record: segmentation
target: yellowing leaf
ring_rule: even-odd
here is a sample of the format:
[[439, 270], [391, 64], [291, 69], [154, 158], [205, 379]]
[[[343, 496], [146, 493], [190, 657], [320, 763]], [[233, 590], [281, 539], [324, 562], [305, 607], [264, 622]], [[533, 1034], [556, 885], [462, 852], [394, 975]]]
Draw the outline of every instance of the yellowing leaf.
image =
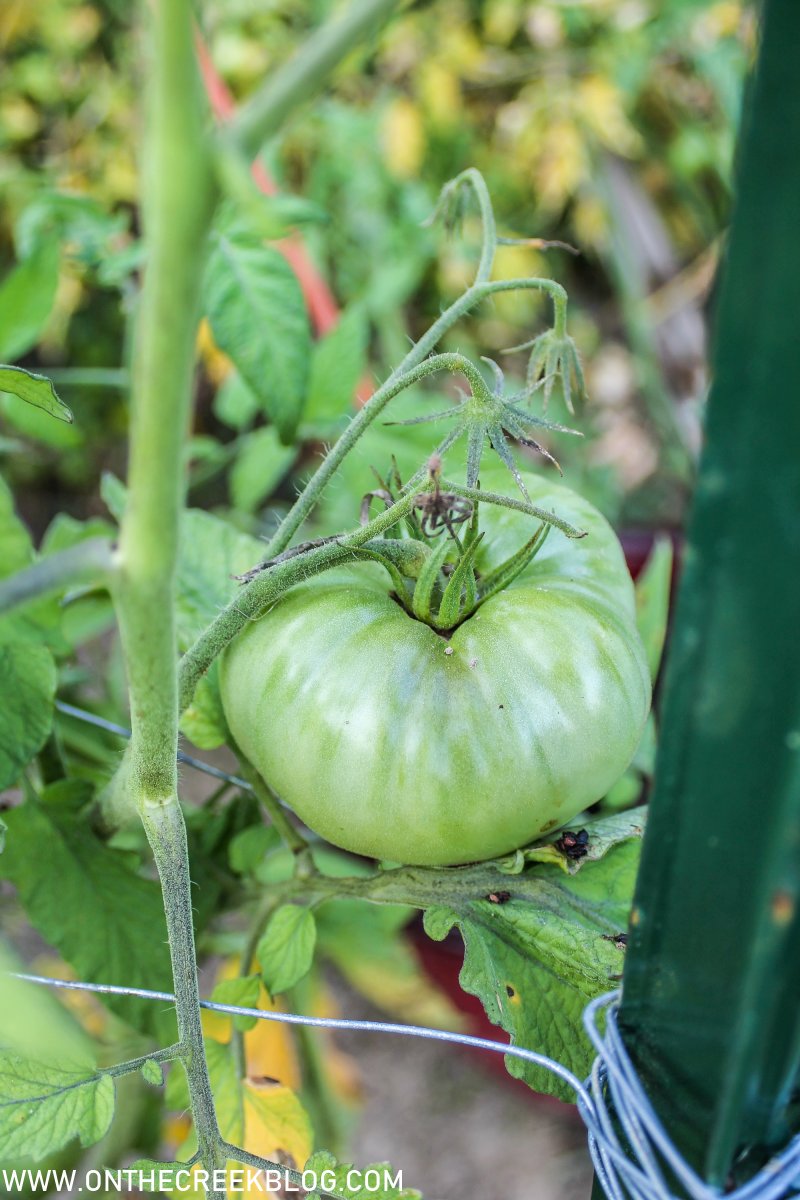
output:
[[522, 9], [516, 0], [487, 0], [484, 6], [483, 21], [484, 33], [487, 41], [499, 45], [508, 45], [518, 30], [522, 16]]
[[446, 65], [464, 75], [476, 70], [481, 66], [484, 56], [483, 48], [480, 40], [465, 21], [460, 5], [441, 5], [438, 13], [439, 49], [439, 58]]
[[214, 340], [208, 318], [204, 317], [199, 324], [197, 336], [197, 351], [207, 375], [211, 382], [219, 386], [228, 376], [233, 368], [230, 358], [219, 348]]
[[244, 1084], [244, 1148], [263, 1157], [275, 1157], [279, 1152], [290, 1157], [298, 1165], [303, 1164], [311, 1153], [313, 1138], [309, 1117], [295, 1093], [283, 1085], [249, 1079]]
[[556, 122], [546, 131], [539, 158], [534, 171], [534, 180], [542, 206], [551, 211], [559, 211], [588, 174], [589, 165], [582, 137], [572, 120], [564, 119]]
[[632, 156], [641, 151], [641, 139], [625, 115], [623, 95], [607, 76], [589, 75], [577, 84], [577, 111], [587, 126], [604, 145], [618, 154]]
[[432, 58], [422, 63], [417, 73], [417, 88], [420, 101], [433, 128], [442, 131], [452, 128], [463, 116], [461, 89], [459, 80], [454, 72]]
[[607, 245], [609, 236], [609, 224], [605, 208], [599, 198], [593, 195], [579, 195], [576, 199], [572, 212], [572, 221], [578, 244], [582, 247], [590, 246], [600, 250]]
[[386, 111], [383, 120], [382, 139], [387, 167], [394, 176], [405, 179], [417, 177], [423, 159], [425, 148], [425, 133], [419, 110], [407, 97], [399, 96], [391, 102]]

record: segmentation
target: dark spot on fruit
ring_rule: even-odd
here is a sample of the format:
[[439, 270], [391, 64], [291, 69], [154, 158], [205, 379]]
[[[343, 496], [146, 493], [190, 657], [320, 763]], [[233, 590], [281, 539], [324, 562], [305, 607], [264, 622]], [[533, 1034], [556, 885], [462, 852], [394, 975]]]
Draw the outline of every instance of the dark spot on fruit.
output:
[[514, 988], [510, 985], [506, 985], [506, 990], [508, 998], [514, 998], [515, 994]]
[[504, 705], [502, 704], [501, 704], [498, 706], [500, 710], [504, 709]]

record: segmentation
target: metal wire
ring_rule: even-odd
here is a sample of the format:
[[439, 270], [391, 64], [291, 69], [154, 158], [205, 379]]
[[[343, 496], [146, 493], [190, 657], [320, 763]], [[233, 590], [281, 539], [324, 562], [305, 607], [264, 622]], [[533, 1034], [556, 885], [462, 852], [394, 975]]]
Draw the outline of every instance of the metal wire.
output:
[[[609, 1200], [674, 1200], [674, 1194], [665, 1176], [665, 1168], [680, 1184], [691, 1200], [718, 1200], [721, 1191], [705, 1183], [680, 1155], [653, 1109], [629, 1057], [617, 1025], [618, 990], [593, 999], [584, 1011], [583, 1024], [597, 1054], [590, 1076], [584, 1083], [559, 1062], [525, 1048], [461, 1033], [386, 1022], [314, 1017], [201, 1001], [200, 1007], [230, 1015], [322, 1028], [374, 1032], [448, 1042], [503, 1054], [530, 1063], [556, 1075], [574, 1091], [578, 1109], [587, 1129], [590, 1153], [598, 1181]], [[726, 1200], [777, 1200], [800, 1193], [800, 1134], [747, 1183], [726, 1194]], [[41, 985], [106, 994], [126, 995], [174, 1003], [173, 994], [134, 988], [59, 980], [31, 974], [17, 974], [15, 978]], [[61, 713], [128, 739], [131, 730], [59, 700], [55, 706]], [[179, 750], [179, 762], [247, 791], [252, 790], [246, 781]], [[605, 1013], [605, 1027], [600, 1033], [600, 1019]]]
[[[598, 1181], [609, 1200], [676, 1200], [665, 1173], [671, 1173], [692, 1200], [719, 1200], [720, 1190], [705, 1183], [680, 1155], [654, 1111], [628, 1055], [616, 1021], [620, 993], [614, 990], [589, 1002], [582, 1021], [597, 1054], [591, 1074], [584, 1083], [559, 1062], [528, 1049], [485, 1038], [438, 1029], [378, 1021], [314, 1017], [201, 1000], [200, 1007], [229, 1015], [318, 1028], [373, 1032], [426, 1039], [472, 1047], [517, 1058], [556, 1075], [574, 1091], [579, 1112], [588, 1132], [589, 1149]], [[781, 1200], [800, 1191], [800, 1134], [747, 1183], [726, 1194], [726, 1200]], [[14, 977], [27, 982], [60, 988], [175, 1002], [171, 993], [119, 986], [59, 980], [32, 974], [16, 973]], [[606, 1015], [602, 1033], [600, 1028], [602, 1015]]]
[[[126, 739], [131, 739], [131, 730], [90, 712], [58, 700], [54, 703], [57, 711], [100, 729]], [[247, 781], [179, 750], [177, 754], [178, 761], [214, 778], [249, 792], [253, 790]]]

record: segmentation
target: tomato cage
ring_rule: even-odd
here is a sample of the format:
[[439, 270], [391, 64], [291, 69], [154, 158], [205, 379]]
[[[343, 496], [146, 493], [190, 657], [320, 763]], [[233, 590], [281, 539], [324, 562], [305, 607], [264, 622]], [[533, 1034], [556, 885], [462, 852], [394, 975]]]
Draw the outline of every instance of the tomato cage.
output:
[[[737, 199], [717, 304], [714, 380], [707, 410], [706, 437], [666, 670], [658, 761], [621, 988], [590, 1002], [583, 1021], [598, 1057], [587, 1081], [531, 1049], [459, 1033], [384, 1022], [322, 1018], [202, 1001], [202, 1007], [231, 1015], [335, 1029], [366, 1030], [466, 1045], [524, 1060], [554, 1073], [571, 1088], [587, 1130], [599, 1197], [709, 1200], [723, 1193], [741, 1200], [777, 1200], [800, 1191], [800, 1008], [800, 621], [800, 404], [798, 398], [800, 291], [800, 82], [800, 6], [796, 0], [765, 0], [757, 65], [749, 89], [739, 152]], [[34, 984], [171, 1001], [171, 993], [19, 975]], [[184, 754], [182, 762], [247, 789], [247, 782]], [[61, 711], [123, 735], [128, 732], [63, 703]]]

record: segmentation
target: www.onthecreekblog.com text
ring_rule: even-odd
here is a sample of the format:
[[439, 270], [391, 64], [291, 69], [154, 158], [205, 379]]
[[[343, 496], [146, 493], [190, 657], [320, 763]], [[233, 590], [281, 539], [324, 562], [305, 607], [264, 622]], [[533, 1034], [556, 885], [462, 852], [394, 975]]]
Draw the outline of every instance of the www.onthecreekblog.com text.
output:
[[[56, 1193], [69, 1196], [94, 1193], [171, 1192], [197, 1193], [202, 1186], [247, 1195], [260, 1193], [302, 1197], [308, 1193], [337, 1192], [337, 1178], [333, 1170], [303, 1171], [297, 1181], [289, 1179], [285, 1171], [277, 1167], [273, 1170], [247, 1167], [233, 1167], [210, 1172], [196, 1166], [188, 1167], [149, 1165], [145, 1167], [91, 1169], [85, 1172], [23, 1169], [12, 1170], [0, 1169], [0, 1178], [7, 1194], [26, 1192], [44, 1194], [53, 1189]], [[352, 1167], [342, 1181], [349, 1193], [368, 1195], [394, 1189], [403, 1190], [402, 1171], [393, 1171], [390, 1167], [379, 1166], [361, 1170]]]

